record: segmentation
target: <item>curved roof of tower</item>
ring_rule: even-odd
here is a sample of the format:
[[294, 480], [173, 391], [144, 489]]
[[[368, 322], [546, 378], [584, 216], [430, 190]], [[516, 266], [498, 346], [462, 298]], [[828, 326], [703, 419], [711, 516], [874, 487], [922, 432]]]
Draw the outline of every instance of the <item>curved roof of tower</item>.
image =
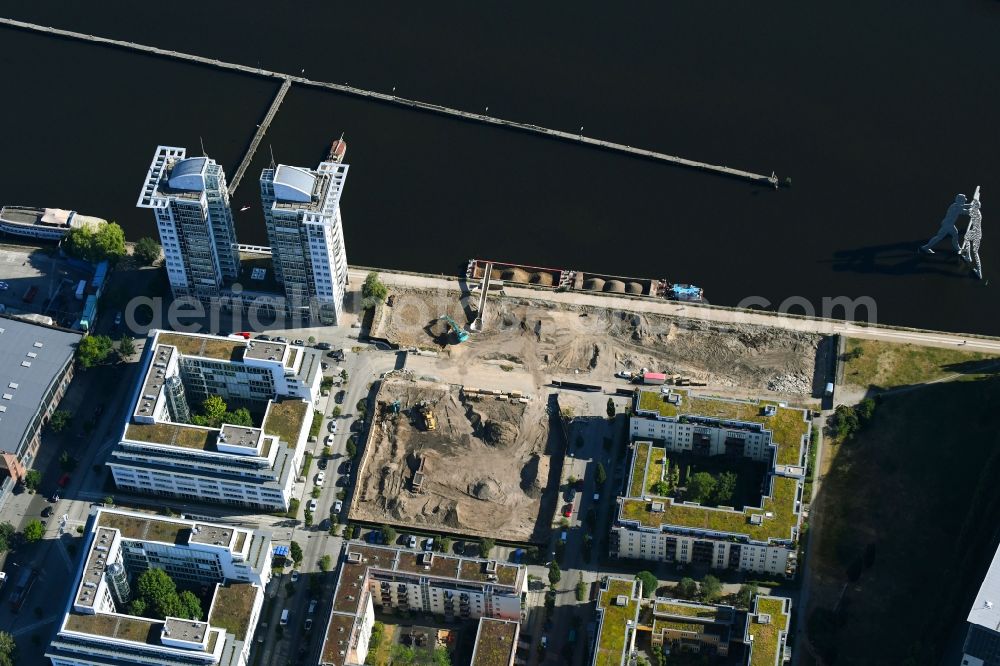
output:
[[180, 160], [175, 164], [170, 172], [168, 183], [170, 188], [175, 189], [200, 191], [204, 189], [204, 173], [208, 159], [205, 157], [194, 157]]
[[286, 165], [279, 165], [274, 175], [273, 181], [275, 198], [282, 201], [302, 202], [311, 202], [316, 176], [307, 170]]

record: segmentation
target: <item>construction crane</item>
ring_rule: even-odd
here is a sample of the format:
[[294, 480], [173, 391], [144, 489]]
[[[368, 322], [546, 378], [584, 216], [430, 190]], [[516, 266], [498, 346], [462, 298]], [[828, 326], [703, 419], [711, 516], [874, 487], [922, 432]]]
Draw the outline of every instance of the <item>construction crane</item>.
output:
[[442, 314], [438, 318], [445, 320], [451, 328], [456, 338], [458, 343], [464, 343], [469, 337], [469, 333], [461, 328], [448, 314]]

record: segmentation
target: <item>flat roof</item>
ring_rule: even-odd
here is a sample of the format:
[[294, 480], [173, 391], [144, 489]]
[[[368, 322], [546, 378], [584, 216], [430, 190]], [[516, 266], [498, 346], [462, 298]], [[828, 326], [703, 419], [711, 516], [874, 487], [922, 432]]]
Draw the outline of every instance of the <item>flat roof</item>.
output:
[[45, 395], [67, 365], [72, 362], [77, 344], [82, 337], [82, 333], [61, 330], [25, 321], [0, 317], [0, 450], [17, 455], [26, 433], [39, 411], [49, 406], [44, 403]]
[[217, 584], [208, 622], [213, 626], [222, 627], [229, 633], [234, 634], [237, 640], [245, 640], [254, 603], [258, 593], [258, 588], [250, 583], [239, 583], [231, 582], [225, 585]]
[[246, 341], [214, 336], [163, 331], [159, 331], [156, 337], [156, 343], [174, 346], [181, 355], [197, 356], [227, 361], [241, 361], [243, 357], [242, 353], [246, 346]]
[[[800, 465], [806, 437], [811, 427], [807, 409], [789, 407], [778, 402], [763, 400], [744, 400], [698, 395], [682, 389], [670, 389], [666, 394], [658, 390], [639, 390], [636, 409], [637, 415], [648, 414], [674, 420], [684, 416], [698, 417], [758, 424], [772, 433], [772, 442], [777, 450], [776, 461], [777, 465]], [[765, 406], [773, 406], [777, 412], [771, 416], [764, 415]], [[679, 397], [678, 403], [668, 402], [668, 395], [675, 395]]]
[[244, 354], [245, 358], [251, 358], [259, 360], [269, 360], [280, 361], [284, 358], [286, 349], [288, 345], [284, 343], [271, 341], [252, 340], [241, 344], [245, 345], [246, 349]]
[[967, 617], [969, 623], [978, 625], [988, 629], [993, 632], [997, 632], [1000, 625], [1000, 548], [998, 548], [984, 576], [980, 587]]
[[166, 445], [199, 450], [209, 450], [214, 448], [219, 430], [217, 429], [169, 422], [141, 423], [129, 422], [126, 429], [125, 439], [156, 444]]
[[187, 544], [192, 524], [183, 520], [171, 520], [141, 515], [129, 512], [103, 510], [99, 513], [98, 526], [119, 530], [123, 538], [141, 541], [153, 541], [172, 544]]
[[793, 540], [793, 531], [798, 525], [800, 514], [797, 503], [801, 480], [772, 473], [770, 477], [771, 489], [762, 499], [760, 507], [745, 507], [741, 510], [677, 503], [671, 498], [657, 495], [651, 487], [659, 478], [653, 470], [663, 469], [660, 462], [666, 453], [664, 448], [653, 446], [651, 442], [639, 441], [634, 444], [633, 458], [628, 487], [629, 495], [620, 498], [619, 521], [637, 523], [645, 527], [656, 528], [671, 526], [729, 534], [744, 535], [763, 544], [773, 540]]
[[731, 621], [733, 614], [733, 608], [728, 606], [710, 605], [673, 599], [656, 598], [653, 607], [654, 614], [658, 614], [685, 617], [704, 622]]
[[516, 650], [519, 624], [514, 621], [482, 617], [479, 621], [473, 654], [471, 661], [471, 666], [508, 666]]
[[296, 398], [286, 398], [278, 401], [270, 401], [263, 426], [265, 433], [276, 436], [290, 445], [294, 446], [301, 430], [303, 421], [306, 417], [310, 406], [303, 400]]
[[[788, 627], [791, 601], [786, 598], [766, 596], [756, 597], [755, 612], [749, 616], [746, 632], [748, 639], [752, 639], [749, 666], [777, 666], [783, 662], [783, 649]], [[764, 621], [763, 615], [767, 615], [767, 622]]]
[[198, 522], [194, 524], [190, 537], [189, 543], [197, 543], [207, 545], [219, 545], [224, 546], [228, 549], [233, 541], [233, 536], [236, 530], [233, 528], [216, 524]]
[[237, 281], [243, 288], [245, 292], [255, 292], [272, 293], [279, 296], [284, 294], [282, 287], [277, 281], [274, 269], [272, 255], [244, 251], [239, 253], [240, 261], [240, 269]]
[[[593, 666], [621, 666], [625, 657], [628, 624], [630, 621], [634, 632], [639, 611], [640, 603], [637, 587], [638, 583], [633, 579], [620, 578], [615, 576], [608, 576], [599, 595], [597, 607], [602, 613]], [[625, 597], [624, 606], [617, 603], [621, 596]]]
[[148, 644], [158, 644], [163, 622], [116, 614], [99, 613], [95, 614], [86, 614], [71, 612], [67, 615], [64, 625], [65, 630]]

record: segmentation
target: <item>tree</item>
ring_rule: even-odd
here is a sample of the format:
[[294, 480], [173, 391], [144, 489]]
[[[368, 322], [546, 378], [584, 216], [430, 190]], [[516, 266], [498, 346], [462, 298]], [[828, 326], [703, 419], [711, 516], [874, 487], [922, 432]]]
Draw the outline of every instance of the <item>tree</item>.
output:
[[362, 286], [361, 292], [362, 298], [362, 309], [368, 309], [384, 301], [389, 291], [381, 281], [378, 273], [373, 271], [368, 274]]
[[208, 395], [202, 403], [202, 412], [205, 417], [215, 428], [221, 423], [227, 411], [227, 406], [223, 398], [217, 395]]
[[36, 491], [41, 482], [42, 478], [41, 471], [34, 469], [29, 469], [25, 475], [24, 482], [25, 487], [32, 491]]
[[635, 578], [641, 582], [643, 595], [646, 598], [651, 597], [655, 592], [659, 584], [657, 577], [651, 572], [647, 570], [643, 570], [636, 574]]
[[758, 587], [756, 583], [748, 583], [741, 585], [736, 595], [736, 604], [742, 608], [749, 608], [754, 598], [758, 593]]
[[140, 574], [137, 579], [136, 586], [137, 598], [142, 599], [145, 604], [146, 616], [161, 619], [179, 610], [179, 600], [176, 590], [176, 584], [163, 569], [155, 568], [150, 568]]
[[108, 357], [113, 349], [113, 342], [110, 337], [103, 335], [89, 335], [80, 340], [77, 346], [76, 355], [77, 361], [83, 369], [88, 369], [105, 361]]
[[699, 472], [694, 474], [688, 479], [686, 491], [686, 498], [691, 501], [703, 503], [707, 502], [713, 495], [717, 483], [714, 477], [710, 474], [706, 472]]
[[324, 554], [319, 561], [319, 567], [323, 572], [327, 572], [331, 570], [332, 566], [332, 557], [328, 554]]
[[181, 617], [199, 621], [204, 617], [199, 598], [190, 591], [186, 590], [179, 594], [179, 599], [180, 605], [183, 610]]
[[241, 407], [234, 411], [230, 412], [227, 411], [223, 419], [223, 422], [234, 425], [249, 427], [253, 427], [253, 421], [248, 409], [244, 407]]
[[438, 542], [439, 547], [441, 552], [447, 553], [451, 551], [452, 545], [452, 539], [446, 536], [441, 538]]
[[346, 369], [342, 369], [340, 375], [343, 383], [347, 383], [349, 375]]
[[654, 483], [651, 487], [652, 492], [657, 495], [661, 496], [665, 496], [669, 494], [671, 490], [670, 485], [666, 482], [661, 480]]
[[688, 577], [683, 577], [675, 587], [674, 593], [678, 598], [687, 599], [693, 599], [696, 597], [698, 589], [697, 584], [694, 580]]
[[394, 544], [398, 536], [396, 530], [392, 527], [388, 525], [382, 525], [380, 531], [385, 544]]
[[124, 358], [128, 358], [134, 355], [136, 351], [136, 348], [131, 336], [126, 334], [121, 337], [119, 343], [119, 355]]
[[114, 222], [99, 225], [95, 230], [87, 226], [73, 228], [68, 231], [64, 237], [61, 246], [68, 255], [94, 263], [106, 260], [113, 264], [126, 254], [125, 238], [122, 228]]
[[722, 585], [718, 578], [712, 575], [706, 575], [703, 579], [700, 586], [700, 595], [702, 600], [709, 603], [713, 602], [721, 595], [722, 589]]
[[488, 558], [490, 553], [494, 547], [495, 543], [493, 539], [487, 538], [483, 538], [480, 543], [480, 557], [484, 558]]
[[0, 631], [0, 666], [11, 666], [15, 662], [17, 654], [17, 646], [13, 635], [5, 631]]
[[56, 410], [51, 416], [48, 423], [50, 429], [55, 433], [61, 432], [71, 425], [73, 414], [70, 410]]
[[348, 440], [346, 447], [346, 452], [348, 457], [352, 459], [356, 457], [357, 453], [357, 446], [353, 438]]
[[297, 541], [292, 541], [290, 545], [290, 554], [295, 565], [298, 566], [303, 559], [303, 552], [300, 545]]
[[130, 602], [128, 610], [130, 615], [139, 616], [145, 616], [147, 609], [146, 602], [140, 598], [135, 598]]
[[871, 398], [866, 398], [856, 405], [854, 408], [860, 427], [866, 426], [870, 421], [874, 415], [876, 404], [875, 400]]
[[607, 479], [607, 475], [603, 463], [598, 462], [596, 467], [595, 476], [595, 481], [598, 486], [603, 486]]
[[33, 518], [25, 527], [23, 533], [26, 542], [31, 543], [39, 541], [44, 536], [45, 526], [38, 520]]
[[561, 571], [558, 563], [554, 559], [550, 564], [549, 568], [548, 577], [550, 584], [555, 585], [561, 580]]
[[714, 503], [722, 505], [731, 505], [737, 482], [737, 475], [733, 472], [724, 472], [717, 477], [717, 484], [713, 494]]
[[609, 419], [614, 419], [616, 412], [616, 408], [614, 402], [612, 398], [608, 398], [607, 405], [607, 414]]
[[151, 237], [143, 237], [134, 245], [134, 254], [139, 261], [145, 265], [152, 265], [159, 259], [161, 246]]
[[110, 507], [114, 506], [115, 502], [114, 497], [110, 495], [104, 497], [103, 502], [105, 506], [109, 506]]
[[837, 406], [833, 415], [831, 415], [828, 421], [828, 428], [831, 434], [838, 439], [845, 440], [849, 439], [856, 433], [860, 426], [858, 416], [854, 409], [847, 405], [842, 404]]
[[15, 533], [15, 529], [12, 524], [8, 522], [0, 523], [0, 554], [10, 549], [10, 543]]
[[578, 602], [582, 602], [586, 599], [586, 595], [587, 587], [585, 583], [582, 578], [582, 572], [578, 576], [578, 581], [576, 585], [575, 592], [576, 599]]

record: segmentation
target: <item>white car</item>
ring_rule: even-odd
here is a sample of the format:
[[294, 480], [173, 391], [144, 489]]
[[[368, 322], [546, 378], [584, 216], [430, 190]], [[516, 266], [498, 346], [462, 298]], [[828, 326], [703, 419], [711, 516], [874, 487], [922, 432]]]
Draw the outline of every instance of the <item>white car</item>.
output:
[[410, 548], [416, 548], [417, 546], [417, 538], [412, 535], [408, 538], [407, 542], [407, 546]]
[[9, 284], [3, 281], [0, 281], [0, 291], [3, 291], [9, 289]]
[[291, 582], [296, 582], [299, 578], [299, 571], [297, 570], [292, 570], [290, 578]]
[[322, 487], [325, 480], [325, 472], [322, 471], [316, 474], [315, 481], [315, 486]]
[[324, 439], [324, 444], [326, 445], [330, 445], [334, 442], [334, 437], [331, 435], [327, 435]]
[[310, 513], [315, 514], [317, 510], [318, 506], [316, 499], [311, 499], [307, 505], [307, 509]]
[[333, 510], [334, 514], [340, 514], [342, 510], [343, 506], [341, 500], [337, 500], [334, 505]]
[[332, 434], [336, 434], [337, 432], [338, 426], [336, 421], [330, 421], [328, 424], [328, 431]]

